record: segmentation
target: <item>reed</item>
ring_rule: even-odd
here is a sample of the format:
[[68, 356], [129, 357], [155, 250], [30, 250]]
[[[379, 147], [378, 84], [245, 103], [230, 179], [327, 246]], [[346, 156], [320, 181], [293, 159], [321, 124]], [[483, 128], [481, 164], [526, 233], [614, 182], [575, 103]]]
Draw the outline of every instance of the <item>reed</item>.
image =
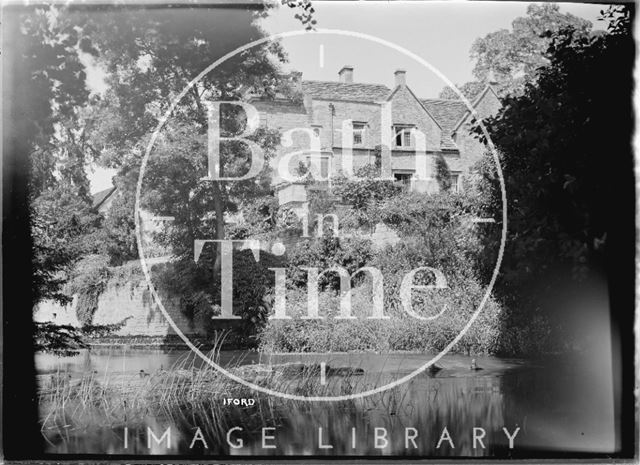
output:
[[[39, 398], [42, 430], [45, 435], [67, 435], [71, 432], [98, 427], [120, 428], [126, 426], [130, 428], [143, 428], [151, 417], [161, 423], [189, 427], [198, 426], [211, 437], [223, 439], [228, 428], [241, 424], [246, 431], [257, 431], [265, 425], [278, 426], [291, 420], [292, 415], [314, 416], [321, 409], [324, 415], [341, 414], [361, 415], [374, 411], [383, 416], [396, 416], [406, 394], [406, 388], [393, 389], [379, 395], [346, 401], [321, 404], [269, 396], [253, 390], [230, 379], [208, 364], [204, 363], [193, 353], [188, 353], [168, 368], [149, 373], [141, 372], [138, 376], [113, 371], [102, 374], [90, 371], [76, 377], [62, 371], [40, 379]], [[380, 381], [374, 377], [364, 377], [348, 370], [339, 376], [329, 376], [325, 385], [319, 383], [319, 364], [282, 366], [256, 365], [243, 365], [241, 358], [225, 368], [252, 380], [256, 384], [292, 394], [308, 396], [327, 396], [344, 395], [369, 389]], [[224, 398], [255, 398], [255, 404], [248, 408], [223, 405]], [[217, 334], [213, 348], [206, 354], [217, 363], [226, 334]]]

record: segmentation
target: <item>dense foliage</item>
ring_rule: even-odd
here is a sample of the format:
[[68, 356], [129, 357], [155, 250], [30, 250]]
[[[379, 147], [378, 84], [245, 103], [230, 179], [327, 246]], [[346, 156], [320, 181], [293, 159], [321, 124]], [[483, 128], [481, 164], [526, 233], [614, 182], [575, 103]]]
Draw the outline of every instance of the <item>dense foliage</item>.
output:
[[[511, 30], [500, 30], [477, 40], [472, 49], [475, 81], [462, 85], [463, 94], [472, 98], [493, 72], [505, 108], [485, 124], [500, 155], [508, 195], [509, 231], [501, 277], [480, 318], [455, 349], [470, 352], [522, 354], [552, 349], [550, 336], [563, 327], [552, 313], [559, 303], [551, 299], [573, 283], [596, 279], [605, 269], [604, 257], [611, 244], [610, 225], [615, 222], [616, 199], [632, 179], [628, 137], [632, 129], [631, 68], [634, 54], [630, 6], [613, 7], [602, 15], [611, 22], [607, 33], [591, 34], [589, 23], [560, 11], [556, 4], [529, 5], [526, 17], [516, 19]], [[191, 28], [175, 28], [175, 18], [158, 9], [110, 10], [103, 16], [43, 7], [22, 18], [27, 49], [35, 53], [24, 62], [34, 79], [33, 92], [25, 111], [34, 118], [27, 128], [31, 177], [30, 206], [33, 247], [33, 303], [50, 298], [67, 304], [71, 295], [78, 295], [78, 318], [89, 329], [99, 299], [116, 266], [137, 258], [133, 203], [140, 162], [152, 132], [175, 96], [209, 63], [241, 44], [265, 36], [255, 20], [269, 12], [267, 7], [211, 16], [193, 7], [180, 12]], [[477, 167], [481, 182], [460, 194], [450, 192], [450, 171], [443, 156], [435, 160], [440, 194], [406, 193], [398, 182], [378, 180], [380, 164], [378, 148], [375, 163], [358, 169], [359, 180], [336, 178], [330, 194], [312, 196], [310, 227], [315, 228], [315, 213], [329, 213], [339, 201], [340, 238], [325, 233], [288, 247], [286, 258], [264, 252], [257, 263], [250, 250], [234, 250], [234, 313], [243, 317], [243, 333], [252, 335], [261, 327], [262, 347], [278, 350], [440, 350], [456, 335], [481, 301], [497, 255], [502, 207], [495, 166], [488, 155]], [[195, 263], [194, 239], [270, 237], [301, 228], [290, 212], [279, 212], [267, 169], [256, 179], [239, 182], [207, 181], [207, 101], [241, 100], [247, 95], [299, 98], [291, 80], [280, 71], [287, 58], [279, 43], [268, 43], [239, 55], [194, 86], [178, 104], [156, 144], [144, 178], [142, 206], [152, 214], [174, 217], [172, 227], [151, 237], [177, 258], [153, 274], [159, 288], [180, 296], [187, 315], [214, 331], [220, 296], [220, 249], [210, 243]], [[289, 283], [287, 299], [293, 315], [306, 312], [306, 267], [328, 268], [339, 265], [351, 273], [364, 266], [377, 266], [384, 273], [385, 312], [395, 317], [390, 321], [364, 321], [371, 309], [371, 280], [362, 275], [353, 281], [354, 314], [363, 319], [346, 323], [331, 318], [323, 321], [266, 321], [273, 306], [274, 267], [286, 267]], [[403, 313], [399, 292], [401, 280], [412, 269], [429, 266], [444, 272], [449, 288], [414, 295], [413, 304], [421, 315], [431, 315], [435, 309], [447, 309], [438, 320], [416, 322]], [[86, 167], [94, 161], [119, 169], [115, 179], [119, 192], [106, 220], [91, 209]], [[245, 144], [229, 140], [220, 145], [222, 175], [241, 176], [250, 167], [251, 155]], [[106, 70], [106, 92], [92, 97], [87, 92], [79, 49]], [[40, 325], [39, 348], [81, 344], [80, 336], [66, 328]], [[322, 310], [330, 317], [337, 311], [340, 292], [338, 275], [330, 273], [320, 280]], [[234, 105], [221, 106], [221, 135], [240, 134], [248, 125], [246, 117]], [[394, 232], [401, 241], [378, 250], [363, 236], [381, 223]], [[281, 134], [261, 128], [249, 137], [271, 158]], [[302, 9], [299, 18], [305, 26], [313, 26], [312, 9], [307, 1], [285, 2]], [[498, 228], [485, 228], [469, 223], [470, 216], [495, 217]], [[416, 276], [416, 284], [431, 284], [434, 276], [425, 271]], [[616, 162], [603, 160], [610, 153]]]
[[[301, 288], [307, 286], [307, 273], [301, 269], [305, 267], [315, 267], [321, 271], [334, 266], [344, 267], [350, 274], [371, 262], [373, 255], [371, 240], [356, 237], [346, 238], [339, 238], [325, 233], [324, 237], [305, 240], [299, 242], [287, 253], [287, 278], [290, 285]], [[339, 277], [334, 273], [329, 273], [320, 279], [320, 287], [339, 290]]]
[[[394, 196], [366, 211], [398, 234], [399, 243], [375, 250], [368, 240], [326, 237], [299, 243], [288, 255], [290, 281], [295, 284], [287, 292], [287, 312], [294, 320], [271, 320], [259, 335], [264, 350], [312, 352], [336, 351], [378, 351], [399, 350], [439, 352], [460, 332], [476, 309], [486, 290], [474, 269], [480, 247], [477, 232], [466, 220], [476, 207], [474, 199], [444, 192], [439, 194], [404, 193]], [[352, 273], [362, 266], [373, 266], [381, 271], [384, 281], [384, 312], [391, 320], [369, 320], [372, 310], [372, 281], [366, 273], [357, 274], [351, 293], [352, 314], [359, 319], [346, 322], [335, 318], [338, 312], [341, 293], [337, 276], [331, 273], [321, 281], [320, 305], [322, 320], [299, 320], [307, 311], [306, 273], [301, 266], [316, 266], [322, 269], [337, 265], [342, 266]], [[470, 353], [520, 353], [539, 350], [544, 340], [515, 339], [513, 333], [507, 341], [500, 330], [504, 311], [498, 302], [490, 297], [478, 320], [453, 350]], [[407, 315], [400, 297], [400, 284], [405, 275], [418, 267], [434, 267], [445, 274], [448, 289], [426, 290], [415, 289], [412, 294], [413, 311], [423, 317], [432, 317], [444, 310], [440, 316], [432, 320], [419, 320]], [[426, 270], [416, 273], [414, 285], [433, 284], [434, 275]]]
[[[550, 45], [545, 56], [551, 65], [539, 69], [536, 82], [526, 85], [522, 95], [505, 99], [502, 114], [484, 123], [499, 152], [505, 176], [508, 203], [510, 239], [507, 244], [498, 291], [512, 311], [512, 320], [525, 328], [531, 319], [545, 315], [554, 317], [558, 327], [570, 327], [562, 313], [555, 312], [561, 298], [577, 282], [600, 281], [602, 272], [615, 273], [612, 269], [605, 269], [605, 258], [611, 245], [611, 232], [622, 213], [615, 207], [623, 197], [632, 198], [633, 169], [629, 137], [633, 126], [631, 98], [634, 44], [631, 32], [631, 7], [621, 6], [608, 10], [609, 29], [606, 34], [587, 36], [571, 27], [549, 35]], [[483, 168], [486, 189], [494, 213], [499, 220], [500, 196], [494, 169], [486, 164]], [[488, 233], [486, 240], [497, 244], [498, 238]], [[571, 339], [562, 334], [562, 341]]]
[[[472, 99], [483, 89], [486, 82], [491, 81], [495, 83], [495, 88], [500, 96], [521, 94], [526, 84], [535, 82], [539, 68], [550, 65], [550, 61], [546, 55], [547, 49], [550, 44], [550, 36], [568, 27], [572, 28], [576, 34], [587, 38], [592, 26], [590, 22], [569, 13], [561, 13], [559, 5], [554, 3], [543, 3], [527, 5], [526, 16], [516, 18], [512, 23], [512, 30], [500, 29], [476, 40], [471, 47], [470, 54], [475, 61], [473, 72], [475, 80], [460, 86], [460, 90], [467, 98]], [[448, 85], [440, 94], [440, 98], [460, 98]]]
[[[172, 100], [194, 76], [214, 60], [240, 45], [264, 35], [256, 20], [267, 15], [274, 4], [232, 9], [205, 10], [200, 8], [186, 8], [174, 11], [140, 7], [117, 7], [96, 11], [90, 8], [39, 6], [25, 8], [15, 15], [19, 23], [17, 40], [23, 53], [18, 60], [26, 78], [16, 80], [16, 97], [22, 104], [20, 136], [29, 161], [31, 232], [33, 240], [33, 304], [49, 298], [67, 304], [70, 296], [62, 288], [71, 279], [77, 260], [88, 254], [107, 253], [113, 266], [138, 257], [134, 234], [133, 195], [141, 154], [150, 132]], [[206, 119], [203, 99], [237, 100], [249, 90], [270, 96], [288, 90], [290, 83], [279, 78], [277, 64], [286, 58], [277, 42], [255, 48], [222, 66], [215, 76], [206, 76], [178, 106], [174, 115], [179, 121], [192, 123], [192, 131], [202, 134]], [[117, 168], [118, 195], [106, 222], [92, 208], [86, 169], [96, 161], [105, 166]], [[215, 203], [215, 227], [201, 217], [196, 220], [207, 223], [206, 234], [224, 238], [223, 216], [251, 196], [244, 195], [250, 182], [230, 193], [228, 186], [212, 184], [204, 191], [210, 198], [205, 204]], [[282, 0], [282, 4], [295, 9], [295, 16], [307, 30], [314, 27], [313, 9], [309, 0]], [[104, 72], [106, 89], [103, 93], [92, 95], [86, 85], [85, 65], [87, 61]], [[238, 148], [228, 144], [223, 147], [223, 169], [228, 173], [244, 169]], [[178, 216], [176, 227], [186, 233], [174, 236], [176, 248], [183, 253], [185, 241], [193, 244], [194, 222]], [[156, 187], [148, 200], [158, 214], [158, 203], [169, 201], [174, 189], [165, 181], [165, 190]], [[81, 293], [83, 322], [88, 322], [100, 289], [94, 286], [96, 292]], [[222, 111], [226, 131], [238, 129], [237, 115], [233, 108]], [[276, 135], [263, 133], [261, 142], [267, 146]], [[203, 174], [195, 172], [190, 188], [194, 190]], [[202, 165], [204, 158], [201, 150], [191, 155]], [[264, 182], [256, 192], [257, 198], [264, 194]], [[194, 204], [203, 201], [202, 192], [193, 199]], [[189, 27], [175, 27], [179, 23]]]
[[350, 205], [355, 209], [364, 209], [372, 203], [376, 203], [392, 197], [401, 192], [402, 187], [391, 180], [384, 180], [376, 179], [381, 176], [380, 167], [372, 164], [359, 168], [355, 173], [355, 178], [351, 179], [340, 177], [333, 182], [333, 193]]

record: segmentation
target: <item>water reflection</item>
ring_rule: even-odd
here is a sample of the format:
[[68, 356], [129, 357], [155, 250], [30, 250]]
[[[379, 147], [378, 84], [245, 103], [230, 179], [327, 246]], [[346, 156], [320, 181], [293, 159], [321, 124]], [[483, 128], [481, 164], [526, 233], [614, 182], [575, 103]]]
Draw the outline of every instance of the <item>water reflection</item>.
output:
[[[126, 405], [110, 416], [121, 420], [104, 422], [105, 414], [100, 405], [83, 406], [90, 418], [80, 423], [73, 416], [43, 431], [48, 441], [48, 451], [53, 453], [235, 455], [304, 455], [375, 456], [384, 455], [524, 457], [535, 451], [615, 452], [612, 384], [604, 382], [598, 367], [569, 360], [539, 363], [489, 358], [478, 358], [482, 371], [469, 371], [470, 357], [448, 356], [438, 362], [445, 368], [435, 376], [420, 375], [397, 389], [355, 401], [323, 403], [295, 402], [261, 396], [253, 407], [221, 406], [226, 392], [212, 392], [215, 408], [203, 409], [187, 398], [165, 400], [165, 407], [141, 418], [128, 418]], [[63, 373], [70, 378], [92, 376], [94, 389], [103, 389], [105, 377], [166, 369], [186, 354], [178, 352], [167, 353], [135, 352], [123, 353], [105, 352], [60, 359], [39, 355], [37, 361], [43, 385], [47, 376]], [[424, 355], [332, 355], [329, 365], [363, 367], [366, 374], [360, 382], [380, 385], [411, 371], [424, 362]], [[229, 352], [221, 355], [222, 364], [266, 362], [264, 356]], [[316, 362], [319, 356], [271, 356], [270, 362]], [[49, 412], [43, 402], [42, 409], [43, 420]], [[336, 378], [329, 381], [337, 385], [344, 380]], [[160, 439], [169, 428], [169, 438]], [[513, 450], [510, 446], [509, 435], [513, 438]]]

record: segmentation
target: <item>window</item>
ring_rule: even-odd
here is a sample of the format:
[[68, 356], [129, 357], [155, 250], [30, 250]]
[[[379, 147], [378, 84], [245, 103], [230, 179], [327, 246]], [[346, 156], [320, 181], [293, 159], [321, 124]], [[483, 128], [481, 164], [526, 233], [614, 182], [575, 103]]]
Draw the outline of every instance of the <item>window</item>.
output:
[[411, 133], [412, 127], [406, 126], [394, 126], [395, 142], [395, 147], [411, 147], [412, 143], [411, 142]]
[[461, 191], [461, 184], [460, 186], [461, 175], [458, 173], [452, 173], [450, 176], [450, 181], [451, 185], [450, 190], [452, 192], [457, 193]]
[[329, 175], [329, 158], [327, 157], [322, 157], [320, 161], [320, 176], [322, 180], [324, 180], [328, 179]]
[[313, 126], [313, 132], [315, 137], [320, 138], [321, 132], [321, 126]]
[[393, 174], [395, 179], [397, 183], [402, 184], [405, 188], [409, 189], [411, 186], [412, 181], [413, 177], [413, 173], [409, 172], [394, 172]]
[[353, 126], [353, 145], [356, 146], [363, 145], [364, 143], [364, 138], [365, 124], [363, 123], [355, 123], [354, 121]]
[[311, 173], [318, 181], [326, 181], [329, 179], [330, 169], [330, 160], [328, 156], [319, 156], [308, 156], [306, 165], [308, 166]]

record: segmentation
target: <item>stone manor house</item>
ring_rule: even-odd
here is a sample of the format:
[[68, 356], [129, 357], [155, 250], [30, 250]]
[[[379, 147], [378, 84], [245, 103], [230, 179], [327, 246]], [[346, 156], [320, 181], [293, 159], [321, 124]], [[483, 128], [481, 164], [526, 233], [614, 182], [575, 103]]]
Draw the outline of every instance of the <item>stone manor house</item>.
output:
[[[290, 209], [300, 216], [308, 212], [309, 191], [313, 189], [328, 190], [332, 178], [344, 169], [345, 152], [352, 150], [354, 170], [375, 160], [375, 149], [382, 141], [382, 134], [387, 130], [392, 176], [407, 189], [429, 192], [439, 188], [433, 177], [433, 167], [436, 157], [441, 153], [449, 166], [453, 190], [462, 190], [473, 175], [471, 169], [485, 152], [485, 147], [469, 133], [473, 117], [463, 102], [457, 100], [423, 99], [416, 96], [407, 83], [406, 71], [395, 70], [395, 84], [393, 90], [381, 84], [365, 84], [354, 82], [354, 68], [346, 65], [339, 71], [339, 81], [307, 81], [295, 73], [296, 98], [279, 98], [268, 100], [254, 98], [249, 102], [260, 112], [261, 124], [284, 133], [297, 128], [302, 128], [291, 135], [290, 143], [280, 147], [275, 162], [293, 151], [298, 153], [297, 159], [290, 159], [293, 165], [313, 156], [316, 182], [311, 183], [274, 177], [273, 184], [281, 206]], [[120, 336], [142, 335], [163, 337], [173, 332], [155, 306], [145, 296], [145, 287], [142, 281], [123, 287], [111, 283], [100, 297], [93, 324], [127, 323], [116, 334]], [[50, 321], [60, 324], [79, 325], [73, 305], [64, 307], [52, 302], [43, 302], [34, 315], [35, 321]], [[501, 106], [493, 87], [489, 84], [471, 103], [481, 118], [495, 114]], [[107, 216], [118, 191], [114, 186], [94, 195], [94, 209]], [[184, 316], [177, 304], [167, 305], [174, 320], [186, 334], [198, 333], [203, 328]], [[372, 231], [366, 233], [376, 247], [396, 243], [398, 236], [380, 224]], [[150, 233], [167, 226], [163, 218], [158, 219], [148, 212], [141, 212], [143, 230]], [[427, 168], [426, 172], [417, 169], [420, 156]], [[283, 244], [300, 239], [282, 237]], [[161, 262], [167, 260], [165, 255], [150, 260]], [[227, 221], [232, 222], [239, 219], [228, 217]], [[270, 244], [260, 244], [268, 250]], [[383, 118], [382, 108], [388, 109]]]
[[[307, 210], [309, 189], [327, 189], [332, 177], [343, 171], [344, 151], [351, 149], [353, 173], [361, 166], [373, 163], [375, 147], [381, 144], [384, 131], [388, 131], [385, 140], [390, 140], [391, 171], [394, 178], [408, 189], [431, 193], [438, 189], [434, 168], [436, 156], [442, 154], [450, 170], [453, 191], [461, 191], [472, 175], [471, 169], [485, 152], [485, 147], [469, 132], [474, 117], [461, 100], [421, 99], [410, 89], [406, 71], [399, 69], [394, 72], [394, 87], [390, 89], [386, 85], [358, 83], [354, 79], [354, 66], [345, 65], [339, 72], [337, 81], [321, 81], [303, 80], [301, 73], [292, 73], [295, 89], [301, 98], [279, 98], [268, 100], [256, 98], [249, 101], [259, 112], [262, 125], [279, 130], [283, 134], [296, 128], [309, 130], [292, 132], [288, 146], [282, 147], [276, 159], [294, 151], [300, 152], [298, 156], [290, 160], [289, 166], [307, 160], [314, 178], [323, 180], [312, 184], [275, 176], [273, 182], [280, 205], [301, 214]], [[481, 119], [497, 113], [501, 105], [494, 88], [489, 82], [471, 103]], [[426, 172], [417, 168], [419, 156], [425, 157]]]
[[[461, 100], [429, 99], [417, 97], [408, 84], [407, 73], [399, 68], [394, 73], [394, 87], [354, 82], [354, 67], [346, 64], [338, 73], [338, 81], [323, 81], [303, 80], [301, 73], [291, 72], [295, 98], [279, 95], [275, 99], [251, 98], [247, 99], [259, 112], [260, 124], [271, 129], [277, 129], [289, 141], [280, 146], [272, 167], [276, 166], [283, 157], [295, 152], [296, 157], [288, 157], [288, 170], [293, 177], [301, 161], [307, 165], [316, 181], [312, 183], [302, 180], [282, 179], [275, 170], [272, 182], [280, 206], [291, 210], [300, 216], [307, 212], [310, 190], [329, 190], [333, 178], [344, 172], [345, 151], [351, 150], [354, 171], [375, 161], [376, 146], [380, 146], [386, 130], [386, 140], [390, 142], [391, 175], [407, 189], [423, 192], [432, 192], [439, 189], [435, 176], [435, 158], [442, 154], [451, 174], [452, 190], [461, 192], [472, 178], [472, 168], [485, 153], [486, 147], [470, 133], [474, 116]], [[502, 105], [490, 81], [470, 103], [480, 118], [496, 115]], [[94, 208], [107, 216], [117, 190], [114, 186], [94, 195]], [[142, 212], [143, 227], [150, 232], [162, 227], [150, 213]], [[427, 171], [418, 169], [420, 156]], [[240, 218], [228, 217], [225, 221], [234, 222]]]

